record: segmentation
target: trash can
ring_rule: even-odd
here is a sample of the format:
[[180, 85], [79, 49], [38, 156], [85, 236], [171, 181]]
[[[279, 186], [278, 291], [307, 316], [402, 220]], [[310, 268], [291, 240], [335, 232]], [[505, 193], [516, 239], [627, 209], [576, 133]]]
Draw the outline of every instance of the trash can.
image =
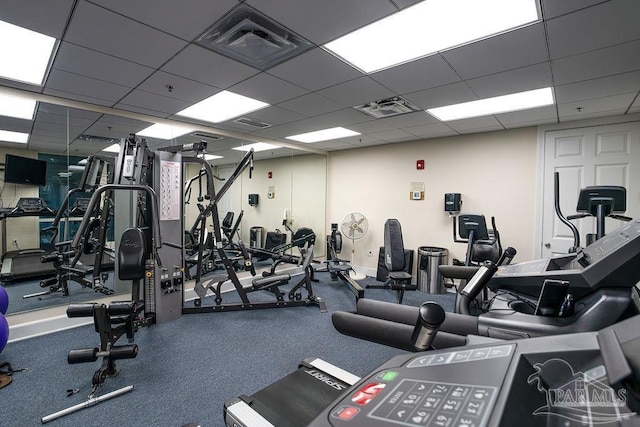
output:
[[264, 227], [259, 226], [255, 226], [250, 228], [250, 247], [261, 249], [264, 248]]
[[443, 265], [448, 263], [448, 250], [440, 247], [424, 246], [418, 248], [418, 269], [417, 286], [420, 291], [430, 293], [445, 293], [446, 291], [443, 278], [439, 271], [438, 266]]

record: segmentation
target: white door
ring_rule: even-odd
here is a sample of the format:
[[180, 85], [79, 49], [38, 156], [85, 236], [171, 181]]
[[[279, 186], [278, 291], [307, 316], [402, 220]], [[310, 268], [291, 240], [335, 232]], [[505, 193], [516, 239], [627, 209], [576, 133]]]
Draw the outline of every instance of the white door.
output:
[[[624, 186], [627, 190], [627, 206], [626, 215], [634, 218], [640, 216], [640, 122], [633, 122], [576, 129], [545, 132], [544, 144], [543, 191], [542, 257], [565, 253], [573, 243], [573, 235], [570, 229], [557, 218], [554, 208], [554, 173], [558, 171], [560, 180], [560, 205], [562, 213], [566, 216], [575, 214], [579, 191], [586, 186], [601, 185], [615, 185]], [[586, 246], [586, 233], [596, 233], [596, 223], [594, 218], [590, 217], [573, 221], [580, 233], [581, 246]], [[604, 230], [608, 232], [618, 227], [623, 222], [607, 218]]]

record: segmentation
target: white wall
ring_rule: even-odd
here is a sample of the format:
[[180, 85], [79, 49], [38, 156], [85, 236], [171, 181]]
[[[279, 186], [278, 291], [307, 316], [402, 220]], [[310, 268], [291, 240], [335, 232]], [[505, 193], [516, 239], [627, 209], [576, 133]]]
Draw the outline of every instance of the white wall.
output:
[[[512, 246], [518, 250], [517, 261], [533, 259], [533, 253], [537, 155], [536, 127], [512, 130], [484, 133], [331, 152], [328, 161], [327, 212], [327, 231], [332, 222], [340, 222], [347, 213], [354, 211], [364, 214], [370, 223], [368, 233], [361, 239], [355, 241], [354, 265], [376, 270], [379, 247], [383, 245], [383, 226], [387, 218], [397, 218], [402, 226], [405, 247], [416, 251], [419, 246], [437, 246], [449, 249], [449, 264], [453, 258], [464, 259], [466, 245], [453, 242], [451, 220], [444, 210], [444, 193], [462, 193], [462, 212], [484, 214], [489, 223], [491, 216], [495, 216], [503, 247]], [[425, 198], [420, 201], [409, 200], [411, 182], [424, 182]], [[343, 258], [351, 255], [351, 240], [344, 239]], [[416, 170], [416, 160], [425, 160], [425, 170]], [[370, 250], [374, 256], [367, 256]]]

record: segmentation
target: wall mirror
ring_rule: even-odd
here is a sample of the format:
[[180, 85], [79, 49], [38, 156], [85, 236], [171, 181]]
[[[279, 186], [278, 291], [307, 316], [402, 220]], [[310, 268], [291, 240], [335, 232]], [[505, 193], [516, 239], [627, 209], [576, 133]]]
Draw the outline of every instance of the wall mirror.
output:
[[[2, 178], [0, 195], [1, 207], [5, 212], [13, 209], [21, 198], [43, 199], [54, 213], [38, 216], [4, 217], [0, 238], [7, 243], [2, 252], [46, 248], [50, 237], [46, 230], [68, 191], [76, 186], [81, 173], [80, 161], [91, 154], [106, 154], [103, 149], [118, 143], [122, 137], [135, 133], [151, 125], [151, 121], [108, 114], [46, 102], [38, 102], [34, 121], [12, 121], [13, 128], [30, 134], [27, 150], [23, 144], [0, 143], [0, 163], [4, 163], [7, 155], [39, 160], [47, 163], [47, 173], [44, 185], [19, 184], [5, 181], [4, 168], [0, 168]], [[326, 187], [326, 156], [286, 147], [278, 147], [254, 153], [254, 167], [251, 180], [246, 170], [235, 182], [218, 206], [221, 221], [229, 211], [234, 213], [234, 221], [242, 215], [236, 236], [248, 245], [264, 246], [267, 232], [278, 230], [291, 236], [299, 227], [310, 227], [317, 235], [314, 251], [316, 257], [325, 256], [325, 238], [324, 234]], [[43, 276], [23, 278], [1, 282], [11, 297], [7, 315], [80, 301], [93, 300], [103, 296], [74, 282], [69, 282], [69, 296], [58, 292], [27, 299], [23, 296], [48, 290], [39, 286], [41, 278], [48, 277], [48, 272]], [[226, 180], [246, 152], [235, 149], [253, 142], [199, 131], [194, 131], [170, 140], [146, 138], [150, 149], [202, 141], [207, 141], [206, 156], [216, 175]], [[185, 229], [189, 228], [197, 215], [198, 188], [193, 188], [190, 202], [184, 208]], [[59, 230], [58, 239], [72, 237], [80, 218], [72, 216]], [[197, 174], [199, 167], [192, 165], [184, 169], [185, 181]], [[249, 203], [249, 195], [257, 195], [257, 203]], [[216, 192], [224, 181], [215, 180]], [[111, 234], [108, 239], [112, 246], [114, 238]], [[286, 218], [289, 229], [282, 223]], [[112, 277], [115, 272], [105, 269]], [[77, 197], [90, 197], [89, 193]], [[115, 287], [120, 291], [128, 291], [120, 287]], [[249, 274], [241, 271], [240, 276]]]

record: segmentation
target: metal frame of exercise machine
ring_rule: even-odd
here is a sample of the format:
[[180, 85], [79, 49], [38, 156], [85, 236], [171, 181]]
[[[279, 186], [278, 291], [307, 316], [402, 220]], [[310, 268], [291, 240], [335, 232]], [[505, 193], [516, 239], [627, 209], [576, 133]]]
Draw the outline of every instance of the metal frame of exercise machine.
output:
[[[198, 297], [194, 301], [194, 306], [183, 306], [182, 310], [183, 314], [194, 313], [247, 310], [300, 306], [318, 304], [323, 311], [325, 303], [318, 297], [313, 294], [310, 283], [305, 281], [308, 294], [304, 299], [296, 293], [289, 294], [290, 301], [286, 301], [278, 296], [279, 290], [274, 292], [279, 285], [284, 284], [284, 280], [274, 280], [274, 282], [262, 282], [258, 285], [253, 284], [250, 288], [243, 286], [235, 270], [235, 260], [231, 259], [225, 251], [221, 229], [221, 224], [218, 211], [218, 204], [220, 200], [228, 190], [248, 167], [250, 178], [253, 167], [253, 150], [249, 150], [245, 155], [229, 178], [226, 179], [224, 185], [216, 192], [213, 185], [213, 175], [210, 164], [198, 157], [183, 158], [183, 161], [200, 163], [207, 175], [207, 193], [211, 196], [207, 205], [201, 214], [204, 218], [211, 216], [213, 224], [213, 239], [219, 262], [224, 266], [225, 272], [205, 279], [201, 278], [202, 266], [198, 265], [196, 275], [197, 279], [194, 287], [194, 291]], [[223, 293], [222, 286], [228, 282], [232, 284], [241, 301], [240, 303], [223, 304]], [[275, 294], [275, 301], [250, 301], [248, 294], [258, 290], [267, 290]], [[238, 243], [244, 260], [244, 269], [255, 276], [255, 269], [250, 254], [240, 240]], [[202, 305], [202, 300], [207, 297], [209, 290], [215, 295], [215, 305]], [[203, 251], [204, 235], [200, 235], [199, 251]]]

